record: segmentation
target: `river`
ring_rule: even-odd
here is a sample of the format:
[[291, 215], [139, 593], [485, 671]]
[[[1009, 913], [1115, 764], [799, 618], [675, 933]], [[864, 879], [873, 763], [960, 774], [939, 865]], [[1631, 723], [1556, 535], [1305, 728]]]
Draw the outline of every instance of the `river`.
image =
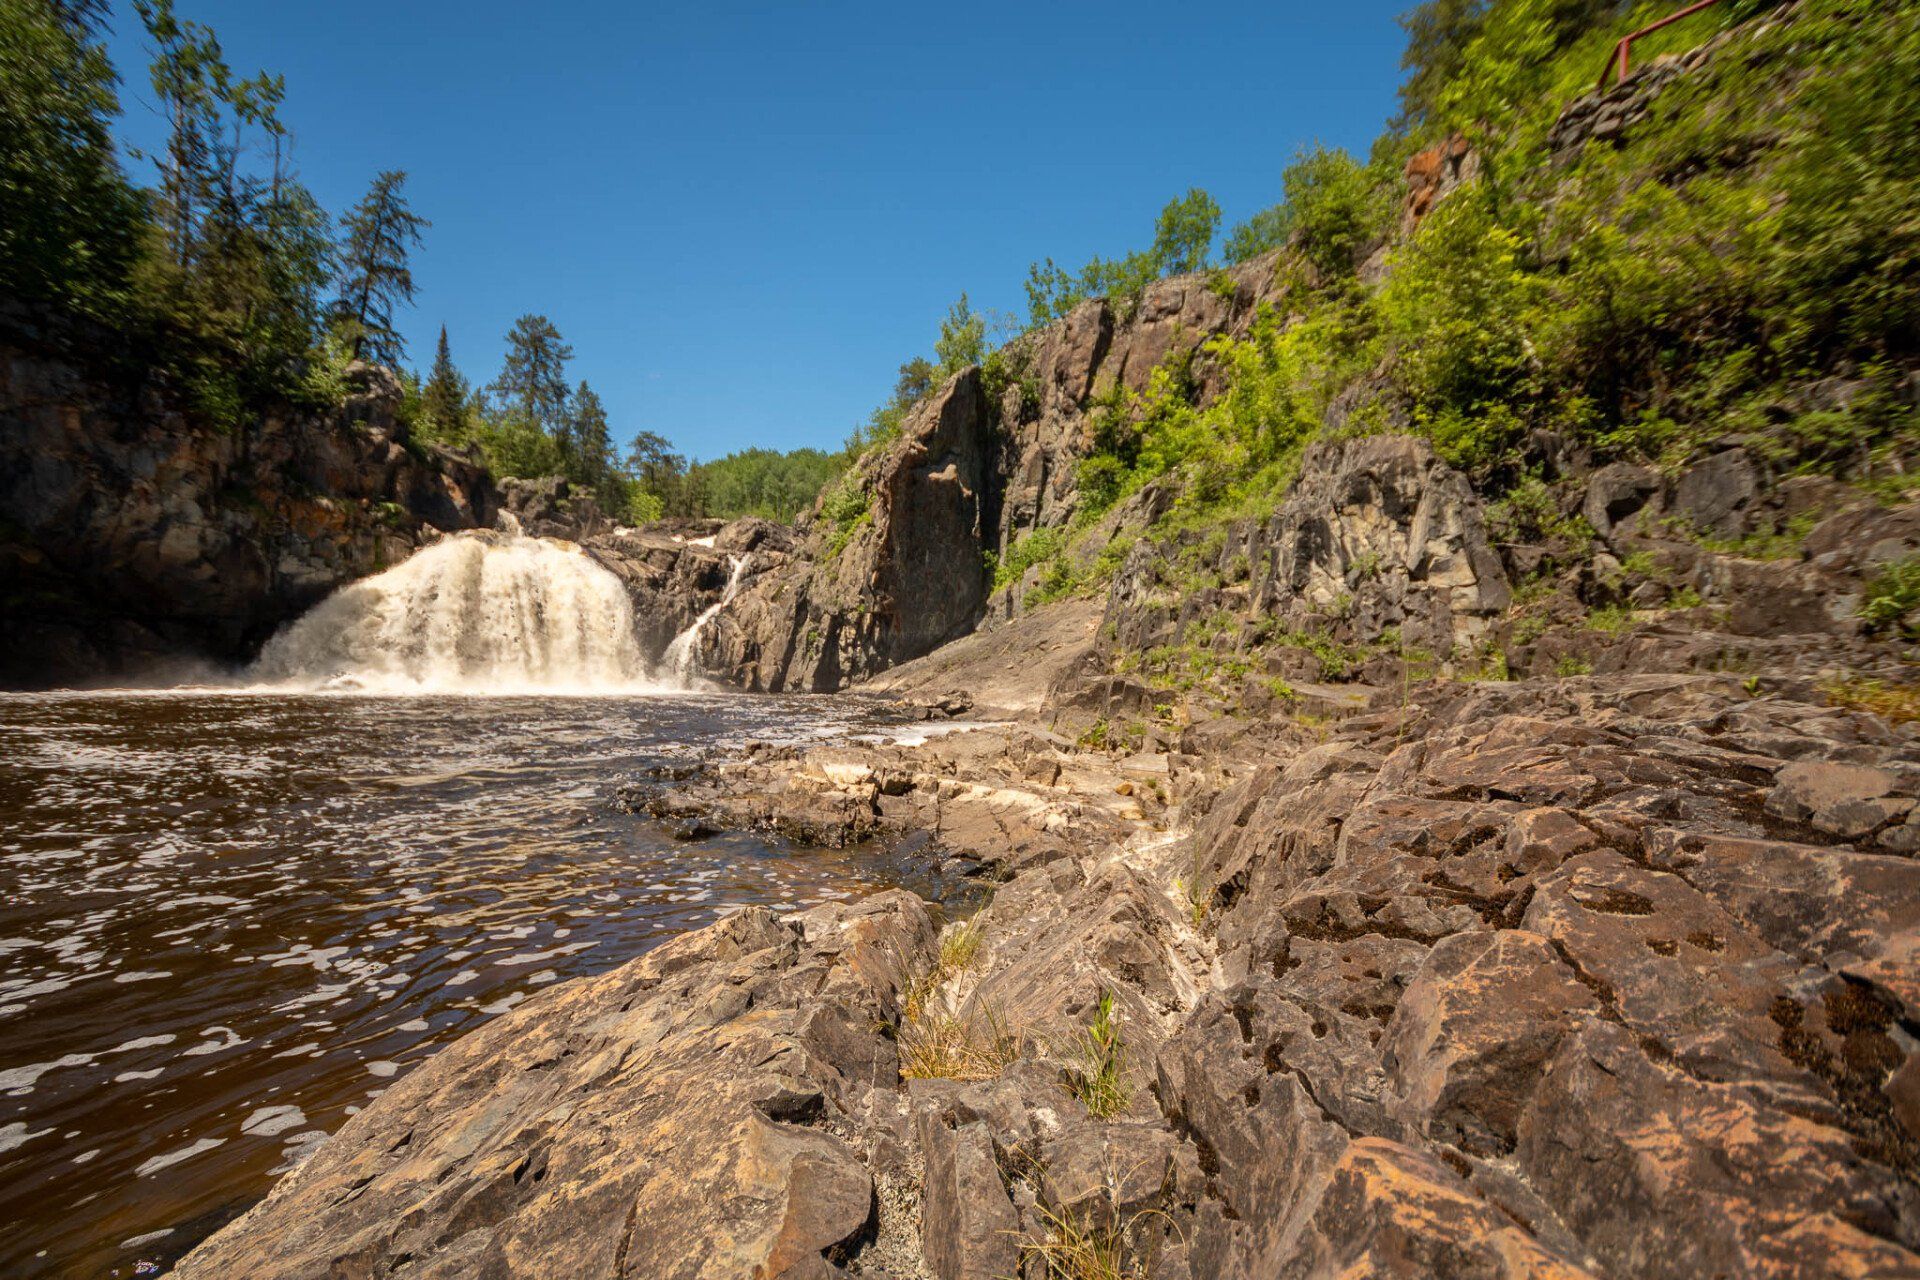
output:
[[556, 981], [604, 970], [742, 903], [792, 909], [898, 882], [929, 890], [927, 877], [877, 849], [799, 851], [744, 834], [685, 843], [614, 802], [618, 786], [668, 762], [750, 741], [833, 737], [872, 729], [866, 713], [839, 701], [723, 695], [563, 697], [398, 697], [187, 692], [0, 695], [0, 1202], [0, 1276], [131, 1277], [140, 1261], [164, 1265], [265, 1193], [273, 1179], [439, 1045]]

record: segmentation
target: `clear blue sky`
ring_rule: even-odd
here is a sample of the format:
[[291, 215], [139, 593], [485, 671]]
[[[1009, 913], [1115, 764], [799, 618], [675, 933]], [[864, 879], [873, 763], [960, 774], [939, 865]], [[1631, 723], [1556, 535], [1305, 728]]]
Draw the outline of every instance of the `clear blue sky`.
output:
[[[405, 168], [415, 209], [434, 222], [416, 259], [417, 305], [403, 320], [412, 364], [425, 365], [444, 322], [458, 363], [479, 383], [497, 372], [505, 330], [522, 312], [546, 313], [576, 349], [573, 371], [602, 392], [619, 437], [649, 428], [699, 459], [750, 446], [832, 448], [888, 393], [899, 362], [930, 350], [940, 314], [965, 289], [976, 307], [1023, 310], [1026, 264], [1047, 255], [1067, 265], [1144, 246], [1160, 205], [1195, 184], [1211, 191], [1232, 223], [1277, 199], [1280, 171], [1295, 147], [1314, 140], [1363, 152], [1393, 109], [1405, 0], [1219, 2], [1191, 12], [1163, 3], [1038, 0], [968, 5], [655, 3], [607, 0], [176, 0], [182, 15], [214, 26], [236, 71], [284, 73], [301, 177], [336, 214], [357, 199], [375, 170]], [[124, 78], [128, 138], [157, 141], [141, 34], [129, 0], [116, 0], [115, 54]]]

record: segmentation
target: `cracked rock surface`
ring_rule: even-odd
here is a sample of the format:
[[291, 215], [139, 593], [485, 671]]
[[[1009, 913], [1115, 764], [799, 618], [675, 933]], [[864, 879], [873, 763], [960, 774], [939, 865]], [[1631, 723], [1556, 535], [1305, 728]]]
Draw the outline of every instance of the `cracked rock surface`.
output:
[[[1883, 720], [1708, 673], [1431, 686], [1421, 697], [1349, 715], [1315, 737], [1258, 725], [1219, 751], [1160, 750], [1154, 776], [1033, 725], [965, 729], [916, 741], [760, 751], [638, 794], [662, 814], [832, 838], [922, 839], [993, 890], [970, 924], [947, 923], [902, 891], [792, 915], [741, 913], [608, 974], [551, 991], [458, 1043], [392, 1089], [255, 1209], [189, 1257], [183, 1276], [869, 1276], [971, 1278], [1064, 1274], [1067, 1243], [1094, 1241], [1130, 1276], [1750, 1277], [1920, 1275], [1919, 867], [1899, 840], [1920, 775], [1920, 743]], [[924, 1051], [939, 1035], [994, 1054], [928, 1073]]]

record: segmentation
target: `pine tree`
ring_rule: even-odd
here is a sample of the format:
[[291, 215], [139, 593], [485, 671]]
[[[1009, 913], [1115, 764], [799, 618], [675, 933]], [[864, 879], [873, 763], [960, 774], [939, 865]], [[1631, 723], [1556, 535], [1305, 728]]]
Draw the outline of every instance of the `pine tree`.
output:
[[452, 362], [446, 328], [443, 324], [440, 330], [434, 361], [422, 393], [421, 411], [424, 436], [459, 444], [464, 439], [469, 391], [467, 382]]
[[568, 420], [568, 388], [565, 377], [566, 365], [574, 354], [550, 320], [540, 315], [525, 315], [519, 318], [506, 336], [507, 350], [502, 372], [489, 390], [501, 397], [509, 409], [519, 412], [526, 420], [553, 438], [565, 460], [573, 456], [571, 424]]
[[336, 322], [348, 338], [354, 357], [395, 366], [404, 354], [404, 344], [393, 322], [396, 307], [413, 299], [415, 287], [409, 263], [409, 250], [421, 243], [421, 231], [432, 224], [412, 212], [403, 192], [405, 171], [385, 171], [377, 175], [366, 197], [341, 220], [344, 235], [338, 280], [339, 296], [334, 308]]

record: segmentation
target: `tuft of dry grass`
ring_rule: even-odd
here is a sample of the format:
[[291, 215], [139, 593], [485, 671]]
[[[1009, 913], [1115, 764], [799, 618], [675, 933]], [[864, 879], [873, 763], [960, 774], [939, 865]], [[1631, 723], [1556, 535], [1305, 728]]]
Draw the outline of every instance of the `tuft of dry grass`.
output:
[[939, 969], [944, 977], [970, 969], [979, 958], [984, 938], [984, 927], [977, 917], [951, 926], [941, 938], [938, 959]]
[[1148, 1213], [1125, 1222], [1116, 1220], [1106, 1223], [1084, 1222], [1039, 1205], [1038, 1211], [1047, 1228], [1046, 1240], [1021, 1245], [1022, 1275], [1037, 1274], [1025, 1265], [1030, 1259], [1039, 1262], [1038, 1275], [1046, 1280], [1146, 1280], [1146, 1266], [1128, 1259], [1127, 1236], [1132, 1226]]
[[991, 1005], [982, 1005], [974, 1012], [958, 1015], [928, 1012], [923, 1005], [911, 1010], [899, 1036], [900, 1068], [903, 1078], [939, 1078], [976, 1082], [996, 1078], [1021, 1056], [1023, 1042]]
[[1874, 679], [1835, 680], [1823, 686], [1821, 690], [1830, 704], [1842, 708], [1870, 712], [1896, 724], [1920, 721], [1920, 687], [1890, 684]]

